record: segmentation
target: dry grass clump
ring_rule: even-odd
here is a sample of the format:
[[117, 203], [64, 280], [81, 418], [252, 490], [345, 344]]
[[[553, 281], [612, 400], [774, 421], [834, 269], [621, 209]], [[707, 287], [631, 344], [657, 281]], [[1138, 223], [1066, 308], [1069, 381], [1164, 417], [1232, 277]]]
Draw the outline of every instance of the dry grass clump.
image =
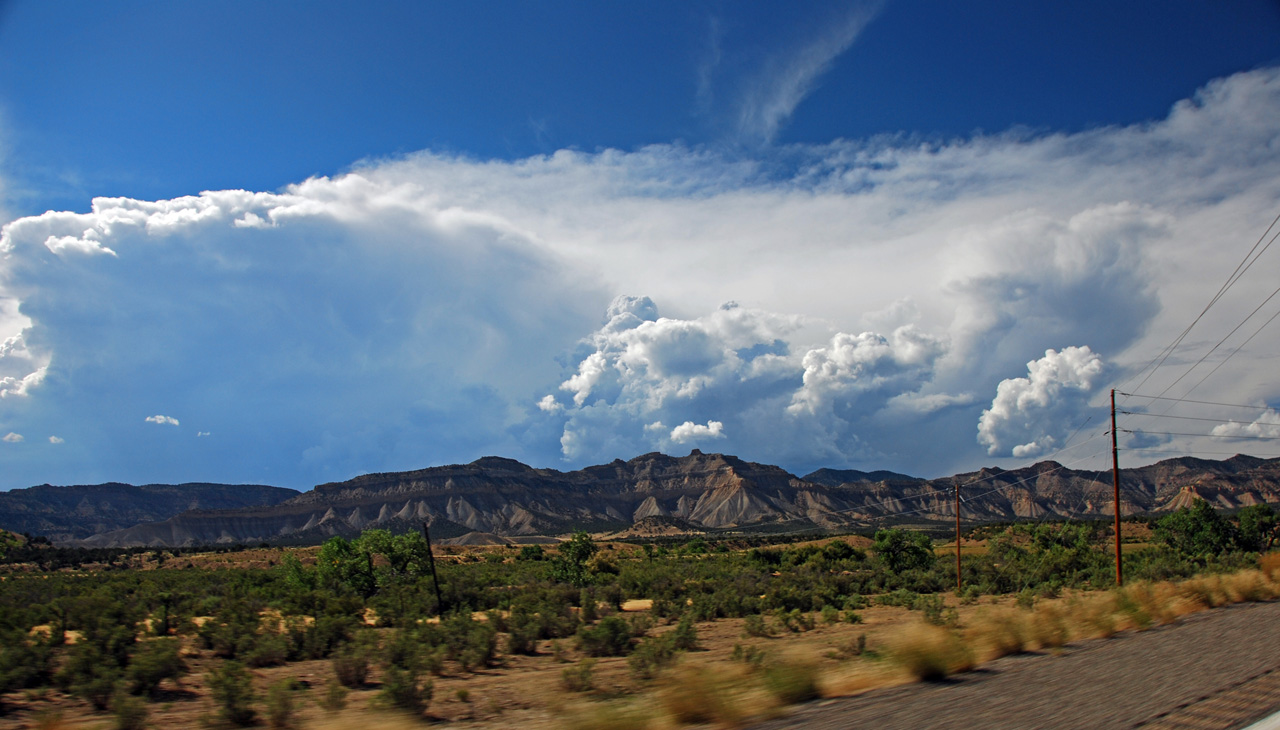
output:
[[655, 716], [653, 711], [637, 702], [620, 701], [616, 702], [578, 704], [570, 708], [564, 717], [564, 726], [569, 730], [647, 730], [655, 726]]
[[764, 686], [771, 696], [781, 705], [795, 704], [814, 699], [820, 696], [817, 667], [811, 663], [782, 661], [766, 666], [761, 675]]
[[1118, 590], [1120, 608], [1123, 616], [1138, 630], [1146, 630], [1155, 625], [1162, 625], [1170, 623], [1180, 616], [1192, 612], [1191, 607], [1183, 606], [1185, 593], [1176, 585], [1168, 582], [1155, 583], [1145, 582], [1135, 582]]
[[971, 622], [966, 633], [966, 639], [976, 652], [978, 660], [982, 662], [989, 661], [1008, 655], [1021, 653], [1027, 649], [1028, 642], [1024, 612], [1009, 606], [989, 608], [978, 613]]
[[1118, 631], [1118, 623], [1116, 617], [1118, 607], [1115, 594], [1111, 592], [1097, 594], [1088, 594], [1073, 596], [1067, 603], [1067, 612], [1072, 620], [1072, 633], [1077, 638], [1109, 638]]
[[1220, 575], [1212, 575], [1210, 576], [1202, 576], [1183, 581], [1180, 585], [1184, 594], [1202, 603], [1207, 607], [1215, 607], [1226, 605], [1230, 600]]
[[1264, 554], [1259, 557], [1259, 568], [1269, 579], [1275, 581], [1280, 579], [1280, 551]]
[[1270, 580], [1268, 575], [1259, 570], [1245, 570], [1222, 577], [1222, 581], [1225, 592], [1232, 602], [1244, 602], [1269, 600], [1280, 596], [1280, 585]]
[[966, 671], [974, 666], [972, 653], [956, 634], [939, 626], [921, 622], [904, 627], [886, 641], [888, 658], [918, 680], [936, 680], [956, 672]]
[[1025, 619], [1024, 624], [1026, 637], [1030, 646], [1040, 650], [1060, 648], [1069, 642], [1071, 637], [1064, 612], [1057, 603], [1041, 602]]
[[857, 662], [825, 673], [819, 679], [819, 688], [822, 697], [835, 697], [855, 695], [873, 689], [896, 686], [912, 681], [905, 673], [895, 667], [891, 667], [883, 663]]
[[732, 683], [731, 677], [722, 672], [708, 672], [705, 667], [680, 666], [670, 673], [662, 683], [658, 691], [658, 702], [664, 713], [676, 724], [710, 723], [722, 727], [735, 727], [742, 724], [750, 714], [750, 704], [761, 704], [744, 702], [747, 698], [742, 695], [743, 683]]

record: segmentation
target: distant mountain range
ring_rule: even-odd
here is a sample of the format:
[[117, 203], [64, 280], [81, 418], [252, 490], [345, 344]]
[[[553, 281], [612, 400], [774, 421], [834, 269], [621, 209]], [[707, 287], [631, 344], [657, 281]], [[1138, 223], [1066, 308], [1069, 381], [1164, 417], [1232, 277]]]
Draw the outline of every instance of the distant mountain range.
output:
[[[649, 534], [710, 530], [787, 531], [864, 528], [889, 519], [921, 521], [954, 519], [954, 489], [960, 484], [964, 521], [997, 521], [1046, 517], [1093, 519], [1111, 515], [1111, 472], [1075, 471], [1049, 461], [1018, 470], [988, 469], [930, 481], [893, 472], [822, 469], [800, 478], [778, 467], [695, 450], [682, 458], [653, 453], [569, 472], [534, 468], [510, 459], [489, 456], [468, 464], [363, 476], [300, 493], [270, 487], [225, 485], [41, 487], [0, 494], [0, 527], [98, 546], [180, 546], [234, 542], [317, 543], [333, 535], [354, 535], [373, 526], [401, 532], [429, 522], [434, 537], [470, 543], [561, 534], [576, 529], [599, 531], [637, 530]], [[1186, 457], [1121, 471], [1123, 513], [1167, 512], [1202, 498], [1225, 510], [1263, 502], [1280, 503], [1280, 460], [1237, 456], [1219, 462]], [[119, 498], [93, 501], [94, 490], [119, 495], [135, 489], [168, 496], [171, 512], [122, 527], [118, 520], [134, 519]], [[52, 513], [60, 516], [56, 531], [14, 525], [4, 498], [19, 493], [29, 500], [40, 497], [63, 506], [44, 509], [46, 524], [55, 525]], [[211, 496], [243, 493], [249, 504], [214, 505]], [[208, 494], [188, 510], [174, 494]]]
[[0, 493], [0, 527], [14, 532], [45, 536], [56, 542], [65, 542], [169, 518], [190, 510], [231, 510], [275, 505], [300, 494], [297, 490], [261, 485], [230, 485], [199, 483], [134, 486], [118, 482], [94, 485], [64, 486], [43, 485]]

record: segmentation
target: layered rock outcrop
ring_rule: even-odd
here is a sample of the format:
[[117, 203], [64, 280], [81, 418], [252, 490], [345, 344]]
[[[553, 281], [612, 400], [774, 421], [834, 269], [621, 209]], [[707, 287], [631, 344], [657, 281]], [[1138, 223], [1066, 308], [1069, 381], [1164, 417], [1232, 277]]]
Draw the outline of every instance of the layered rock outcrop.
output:
[[[778, 467], [696, 450], [684, 458], [653, 453], [570, 472], [534, 468], [510, 459], [487, 457], [468, 464], [436, 467], [408, 472], [365, 475], [345, 482], [326, 484], [267, 508], [187, 512], [169, 519], [93, 536], [84, 543], [99, 546], [184, 545], [258, 541], [310, 543], [375, 527], [402, 532], [430, 523], [433, 537], [448, 539], [474, 532], [507, 538], [560, 534], [574, 529], [623, 530], [635, 523], [656, 520], [698, 529], [855, 529], [892, 515], [921, 521], [954, 519], [954, 488], [961, 486], [963, 519], [973, 521], [1054, 518], [1091, 519], [1112, 514], [1111, 472], [1073, 471], [1051, 461], [1016, 470], [987, 469], [928, 481], [890, 472], [821, 471], [802, 479]], [[1226, 509], [1264, 502], [1280, 503], [1280, 460], [1238, 456], [1221, 462], [1184, 458], [1122, 471], [1122, 509], [1126, 514], [1177, 509], [1198, 496]]]

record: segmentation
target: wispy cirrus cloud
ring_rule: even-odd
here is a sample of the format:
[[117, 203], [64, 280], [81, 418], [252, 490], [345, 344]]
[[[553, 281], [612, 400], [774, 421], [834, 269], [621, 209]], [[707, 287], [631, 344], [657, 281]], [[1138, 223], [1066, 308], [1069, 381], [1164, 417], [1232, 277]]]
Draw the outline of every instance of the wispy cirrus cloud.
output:
[[[814, 89], [822, 75], [828, 71], [835, 60], [852, 46], [865, 28], [880, 12], [884, 2], [869, 1], [856, 3], [840, 12], [814, 36], [807, 39], [796, 47], [784, 49], [768, 57], [763, 66], [747, 80], [738, 106], [737, 130], [740, 141], [752, 144], [769, 144], [799, 105]], [[718, 63], [719, 55], [717, 38], [714, 57]], [[704, 87], [700, 80], [700, 92]]]

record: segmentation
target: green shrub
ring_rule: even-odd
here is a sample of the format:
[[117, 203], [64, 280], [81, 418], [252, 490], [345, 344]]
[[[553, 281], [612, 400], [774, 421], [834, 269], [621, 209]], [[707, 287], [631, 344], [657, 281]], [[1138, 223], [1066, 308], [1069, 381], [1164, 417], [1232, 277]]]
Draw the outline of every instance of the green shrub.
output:
[[326, 688], [324, 694], [319, 698], [318, 703], [327, 712], [334, 713], [338, 712], [345, 708], [347, 704], [347, 697], [349, 690], [338, 681], [331, 681], [326, 684]]
[[353, 648], [339, 652], [332, 657], [331, 662], [336, 679], [342, 686], [350, 688], [357, 688], [363, 685], [368, 678], [369, 664], [367, 657], [361, 652]]
[[857, 594], [848, 596], [845, 600], [843, 608], [847, 611], [855, 611], [867, 608], [869, 604], [864, 596]]
[[597, 602], [594, 591], [590, 588], [583, 588], [580, 593], [579, 599], [580, 613], [581, 620], [585, 623], [594, 623], [598, 617]]
[[248, 651], [243, 654], [243, 660], [248, 666], [256, 668], [281, 665], [286, 662], [289, 652], [289, 645], [288, 636], [269, 632], [258, 636]]
[[644, 640], [637, 645], [628, 660], [632, 675], [640, 679], [651, 679], [657, 675], [660, 670], [674, 662], [676, 658], [676, 650], [669, 635], [655, 637]]
[[238, 726], [247, 726], [253, 724], [258, 715], [251, 705], [256, 699], [252, 686], [251, 675], [243, 665], [233, 660], [228, 660], [209, 674], [209, 683], [212, 696], [218, 708], [218, 714], [227, 723]]
[[756, 614], [751, 614], [746, 617], [744, 625], [744, 635], [748, 637], [767, 637], [772, 636], [772, 632], [769, 628], [763, 616]]
[[587, 692], [593, 688], [593, 670], [596, 659], [585, 658], [576, 665], [564, 668], [561, 675], [562, 686], [568, 691], [577, 692]]
[[611, 656], [625, 656], [632, 651], [632, 637], [629, 625], [625, 620], [616, 616], [610, 616], [603, 619], [594, 627], [585, 626], [580, 629], [577, 635], [577, 645], [580, 650], [592, 657]]
[[429, 681], [421, 682], [417, 671], [402, 669], [393, 665], [386, 668], [382, 678], [382, 689], [379, 695], [380, 699], [390, 707], [418, 714], [424, 711], [433, 696], [433, 684]]
[[130, 690], [136, 694], [151, 694], [164, 679], [176, 678], [187, 672], [187, 667], [179, 653], [179, 640], [175, 638], [158, 638], [141, 644], [133, 656], [126, 671], [126, 677], [130, 685]]
[[796, 633], [807, 631], [814, 628], [815, 623], [812, 617], [799, 609], [793, 609], [789, 612], [780, 608], [777, 612], [776, 616], [780, 624], [789, 631]]
[[286, 678], [270, 686], [266, 697], [268, 722], [272, 728], [287, 728], [292, 726], [296, 708], [294, 698], [294, 693], [298, 688], [297, 680], [290, 678]]
[[762, 666], [767, 656], [767, 652], [751, 645], [745, 646], [735, 643], [730, 655], [731, 661], [741, 662], [748, 665], [749, 667], [758, 668]]
[[653, 616], [645, 613], [636, 613], [628, 619], [632, 636], [637, 638], [647, 635], [649, 631], [655, 627], [656, 622]]
[[465, 671], [471, 671], [477, 668], [487, 666], [495, 656], [496, 646], [496, 631], [489, 623], [473, 621], [469, 614], [459, 613], [451, 616], [440, 624], [440, 635], [443, 642], [446, 657], [458, 662]]
[[506, 653], [513, 654], [536, 655], [537, 642], [541, 634], [541, 625], [539, 619], [536, 615], [527, 613], [522, 610], [513, 610], [507, 620], [508, 634], [506, 644]]
[[686, 615], [679, 622], [674, 630], [670, 634], [673, 647], [678, 650], [682, 650], [687, 651], [697, 649], [697, 644], [698, 634], [692, 616]]
[[114, 730], [145, 730], [148, 714], [148, 709], [146, 703], [142, 698], [131, 696], [123, 692], [117, 692], [110, 703], [114, 721], [113, 726]]
[[795, 704], [817, 698], [819, 694], [817, 681], [818, 673], [814, 665], [795, 663], [781, 663], [766, 666], [763, 673], [763, 682], [768, 692], [783, 705]]
[[122, 671], [113, 657], [105, 654], [97, 644], [85, 642], [73, 646], [66, 660], [55, 676], [57, 684], [66, 691], [87, 701], [98, 711], [106, 710], [122, 679]]

